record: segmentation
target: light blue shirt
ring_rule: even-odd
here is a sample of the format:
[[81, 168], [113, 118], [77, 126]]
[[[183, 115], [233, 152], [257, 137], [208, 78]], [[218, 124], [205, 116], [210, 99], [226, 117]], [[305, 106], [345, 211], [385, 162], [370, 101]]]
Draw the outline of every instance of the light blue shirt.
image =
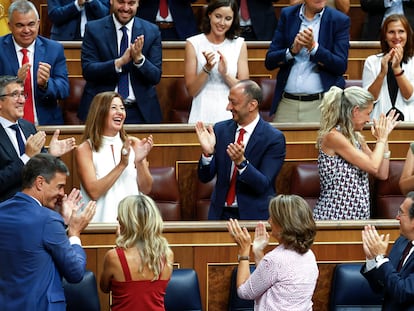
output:
[[393, 14], [399, 14], [404, 15], [403, 6], [402, 4], [403, 0], [384, 0], [384, 6], [386, 9], [386, 10], [384, 14], [382, 23], [383, 23], [385, 19], [389, 16]]
[[[310, 55], [314, 55], [318, 49], [318, 45], [309, 53], [306, 48], [302, 48], [298, 54], [294, 58], [294, 64], [291, 69], [287, 83], [285, 88], [285, 92], [295, 94], [314, 94], [323, 92], [323, 87], [318, 70], [317, 64], [310, 61]], [[321, 18], [323, 14], [324, 8], [320, 13], [316, 13], [312, 20], [308, 20], [304, 15], [305, 5], [303, 4], [300, 10], [299, 16], [302, 22], [301, 23], [300, 32], [310, 27], [313, 31], [314, 41], [318, 42]], [[293, 57], [290, 53], [288, 48], [286, 56], [288, 60]]]

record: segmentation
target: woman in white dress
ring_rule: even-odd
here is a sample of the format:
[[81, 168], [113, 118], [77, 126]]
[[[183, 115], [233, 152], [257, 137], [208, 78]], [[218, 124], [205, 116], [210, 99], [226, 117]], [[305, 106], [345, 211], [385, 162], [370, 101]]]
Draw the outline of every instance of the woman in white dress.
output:
[[229, 89], [239, 81], [249, 78], [246, 43], [242, 37], [237, 37], [239, 30], [239, 23], [238, 6], [236, 0], [214, 0], [209, 3], [204, 18], [202, 27], [203, 33], [187, 39], [185, 49], [185, 69], [184, 78], [189, 95], [193, 97], [192, 105], [189, 118], [189, 123], [195, 123], [199, 121], [206, 123], [213, 123], [232, 118], [232, 113], [227, 109]]
[[148, 194], [152, 187], [152, 178], [146, 158], [153, 145], [152, 135], [141, 140], [132, 136], [128, 136], [123, 127], [126, 116], [125, 108], [121, 96], [115, 92], [104, 92], [96, 95], [92, 101], [85, 125], [83, 141], [76, 150], [75, 157], [76, 165], [81, 185], [81, 191], [84, 201], [93, 200], [97, 201], [95, 215], [92, 222], [117, 222], [117, 204], [125, 197], [129, 195], [136, 195], [140, 193]]
[[408, 21], [404, 15], [393, 14], [387, 17], [384, 22], [381, 31], [381, 36], [380, 40], [382, 53], [370, 56], [365, 60], [362, 79], [363, 87], [369, 91], [375, 98], [374, 107], [371, 117], [378, 120], [381, 113], [387, 114], [394, 106], [397, 113], [400, 113], [399, 120], [408, 121], [414, 121], [414, 58], [413, 60], [414, 50], [413, 31]]

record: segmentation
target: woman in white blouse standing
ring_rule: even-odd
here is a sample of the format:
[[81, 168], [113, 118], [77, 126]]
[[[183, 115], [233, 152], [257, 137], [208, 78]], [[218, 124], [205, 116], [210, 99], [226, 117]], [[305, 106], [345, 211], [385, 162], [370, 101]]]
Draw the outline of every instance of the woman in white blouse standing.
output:
[[396, 109], [396, 113], [400, 113], [399, 120], [410, 121], [414, 121], [414, 62], [413, 58], [414, 52], [413, 31], [408, 21], [404, 15], [393, 14], [386, 18], [381, 29], [381, 36], [380, 40], [382, 53], [369, 56], [366, 60], [364, 66], [362, 79], [363, 87], [369, 91], [374, 97], [375, 103], [371, 117], [378, 120], [381, 113], [387, 114], [392, 108]]

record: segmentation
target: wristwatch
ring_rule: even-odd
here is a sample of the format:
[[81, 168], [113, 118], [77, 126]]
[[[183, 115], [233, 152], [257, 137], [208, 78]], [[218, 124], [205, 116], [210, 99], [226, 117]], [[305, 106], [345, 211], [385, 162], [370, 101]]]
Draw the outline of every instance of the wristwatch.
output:
[[387, 257], [383, 254], [380, 254], [375, 257], [375, 262], [379, 263], [377, 262], [381, 261], [385, 258]]
[[239, 169], [241, 169], [245, 168], [248, 164], [249, 163], [247, 159], [244, 160], [239, 164], [235, 166]]
[[249, 256], [244, 256], [238, 255], [238, 262], [243, 261], [241, 260], [245, 260], [249, 261], [249, 259], [250, 261]]

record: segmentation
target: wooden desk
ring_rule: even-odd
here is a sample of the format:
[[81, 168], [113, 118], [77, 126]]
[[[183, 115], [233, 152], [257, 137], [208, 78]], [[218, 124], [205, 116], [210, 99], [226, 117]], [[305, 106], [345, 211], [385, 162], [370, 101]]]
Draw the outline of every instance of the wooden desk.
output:
[[[154, 138], [154, 147], [149, 156], [150, 166], [171, 166], [175, 167], [181, 195], [182, 216], [184, 220], [195, 220], [195, 197], [197, 182], [197, 165], [201, 151], [193, 125], [183, 124], [161, 124], [157, 125], [125, 125], [126, 130], [130, 134], [142, 138], [152, 134]], [[317, 123], [301, 124], [280, 123], [280, 124], [271, 124], [282, 131], [286, 139], [286, 159], [276, 183], [277, 193], [290, 193], [290, 179], [292, 166], [297, 162], [309, 162], [316, 161], [318, 153], [315, 144], [317, 133], [319, 127]], [[392, 154], [392, 159], [405, 159], [409, 144], [413, 139], [414, 123], [404, 123], [392, 132], [389, 143]], [[74, 153], [70, 152], [62, 157], [68, 166], [71, 173], [68, 180], [66, 190], [68, 191], [73, 187], [79, 187], [79, 182], [74, 161]], [[60, 126], [61, 136], [65, 138], [74, 136], [78, 144], [80, 144], [84, 126]], [[49, 140], [56, 127], [50, 126], [39, 127], [47, 132]], [[368, 142], [373, 142], [373, 137], [367, 129], [364, 133]]]
[[[238, 249], [226, 229], [225, 221], [207, 221], [201, 222], [183, 221], [181, 222], [165, 222], [164, 229], [164, 235], [168, 240], [175, 254], [175, 264], [177, 268], [192, 268], [196, 270], [198, 275], [204, 311], [220, 311], [227, 310], [227, 304], [230, 286], [230, 278], [232, 270], [237, 264], [237, 255]], [[312, 249], [316, 256], [320, 272], [316, 290], [313, 299], [315, 311], [324, 311], [328, 310], [329, 295], [333, 269], [338, 262], [362, 262], [364, 258], [361, 239], [361, 230], [368, 221], [319, 221], [317, 224], [318, 232]], [[91, 224], [82, 235], [82, 242], [87, 251], [88, 259], [87, 267], [96, 273], [98, 281], [103, 267], [102, 260], [107, 250], [114, 246], [116, 224]], [[392, 243], [399, 235], [398, 221], [393, 220], [372, 220], [368, 222], [374, 224], [381, 233], [390, 233]], [[100, 298], [102, 311], [109, 311], [109, 296], [100, 292]], [[246, 226], [253, 237], [256, 221], [245, 221], [240, 224]], [[277, 245], [271, 239], [270, 249]]]

